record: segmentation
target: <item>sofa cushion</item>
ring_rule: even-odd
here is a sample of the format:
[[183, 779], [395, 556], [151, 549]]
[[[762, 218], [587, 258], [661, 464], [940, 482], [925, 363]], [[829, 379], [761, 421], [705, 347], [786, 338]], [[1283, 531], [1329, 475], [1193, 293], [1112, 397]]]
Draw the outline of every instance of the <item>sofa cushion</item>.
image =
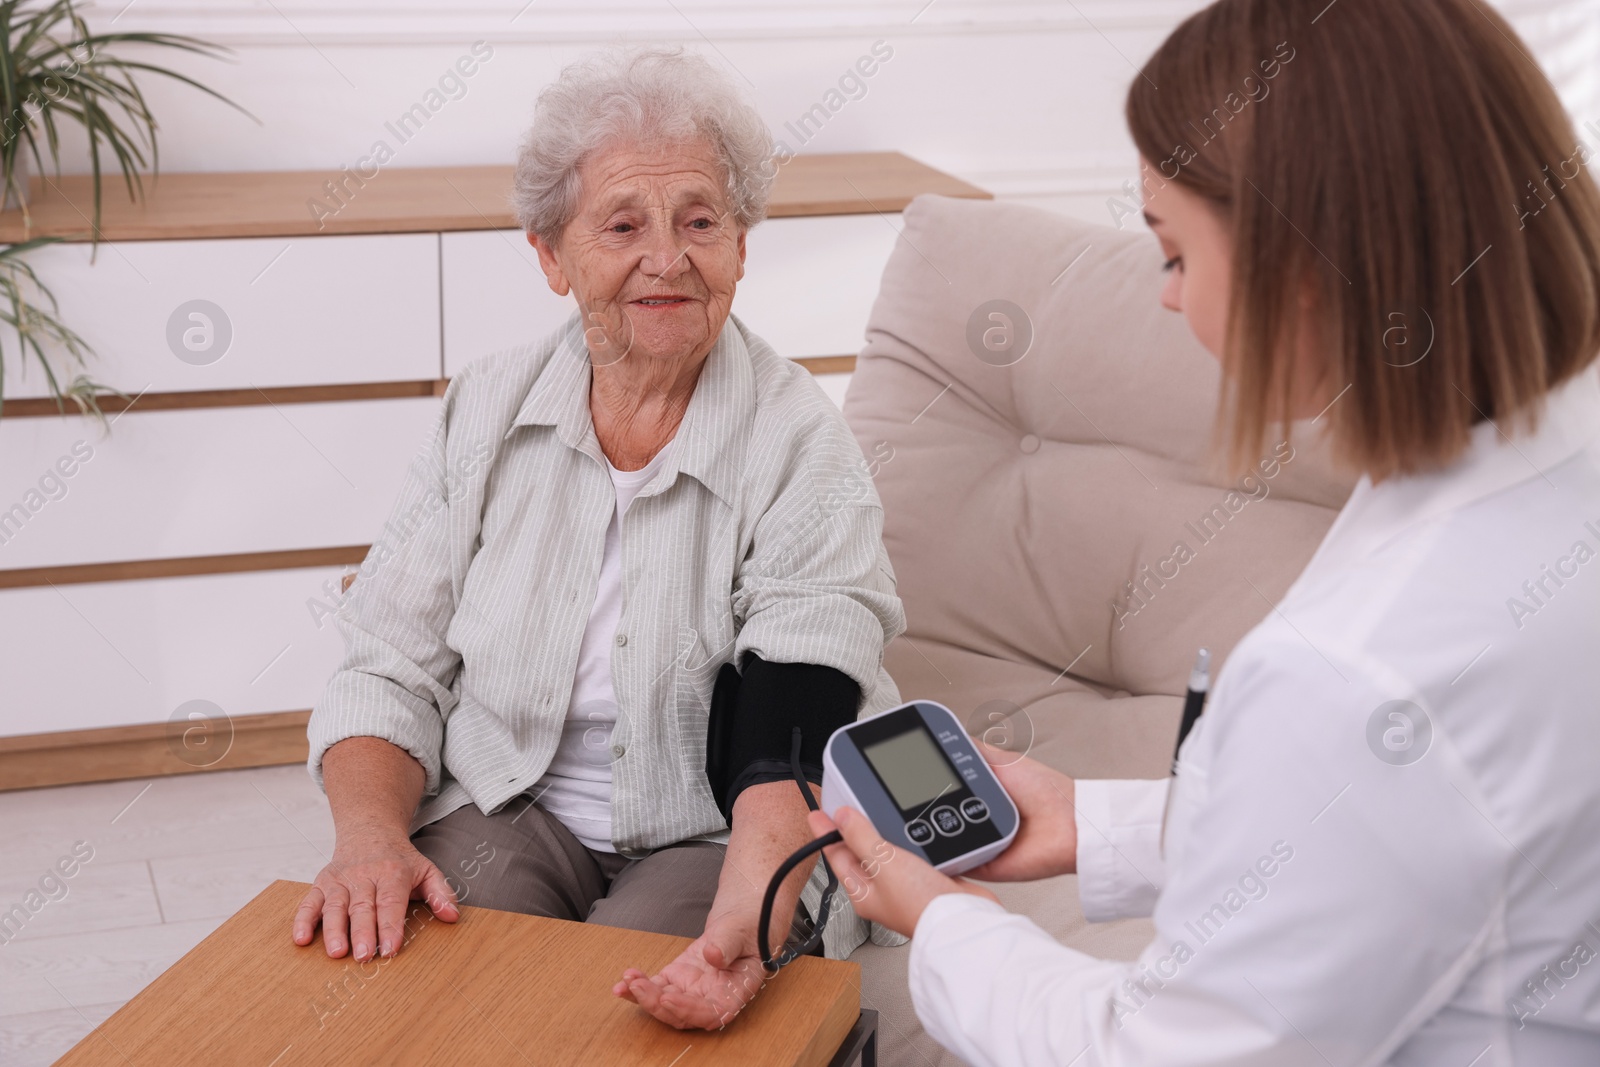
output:
[[[845, 406], [885, 507], [885, 539], [907, 613], [908, 631], [888, 652], [888, 666], [904, 697], [945, 702], [979, 734], [1007, 707], [1024, 710], [1012, 733], [1031, 734], [1033, 751], [1072, 774], [1101, 777], [1160, 776], [1168, 765], [1181, 695], [1198, 647], [1210, 647], [1217, 663], [1291, 585], [1356, 481], [1333, 469], [1312, 425], [1297, 424], [1289, 440], [1268, 448], [1261, 469], [1239, 481], [1222, 478], [1208, 458], [1218, 387], [1218, 364], [1191, 336], [1182, 317], [1159, 306], [1161, 252], [1150, 234], [1117, 231], [1017, 204], [923, 196], [904, 211], [903, 232], [885, 271]], [[1008, 301], [1013, 342], [1031, 331], [1031, 344], [1003, 348], [1008, 320], [989, 318], [995, 301]]]

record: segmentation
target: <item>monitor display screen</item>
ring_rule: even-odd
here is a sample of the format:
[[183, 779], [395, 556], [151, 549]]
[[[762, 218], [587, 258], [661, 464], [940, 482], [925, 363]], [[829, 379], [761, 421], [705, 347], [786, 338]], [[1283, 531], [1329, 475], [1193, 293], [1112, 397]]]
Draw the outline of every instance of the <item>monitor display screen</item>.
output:
[[913, 810], [922, 807], [940, 796], [960, 790], [960, 782], [949, 762], [933, 737], [924, 729], [914, 729], [862, 747], [861, 751], [879, 775], [896, 803], [903, 810]]

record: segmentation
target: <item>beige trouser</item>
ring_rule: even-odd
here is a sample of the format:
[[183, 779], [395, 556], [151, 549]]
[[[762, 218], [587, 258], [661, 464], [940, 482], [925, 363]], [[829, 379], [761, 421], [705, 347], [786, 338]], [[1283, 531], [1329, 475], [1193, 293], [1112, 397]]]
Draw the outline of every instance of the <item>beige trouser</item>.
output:
[[[587, 848], [567, 828], [525, 794], [513, 799], [493, 815], [486, 816], [470, 803], [416, 832], [411, 839], [420, 852], [439, 867], [463, 904], [693, 938], [701, 934], [715, 895], [726, 847], [712, 842], [684, 842], [633, 860]], [[796, 943], [811, 931], [801, 906], [792, 925], [789, 943]]]

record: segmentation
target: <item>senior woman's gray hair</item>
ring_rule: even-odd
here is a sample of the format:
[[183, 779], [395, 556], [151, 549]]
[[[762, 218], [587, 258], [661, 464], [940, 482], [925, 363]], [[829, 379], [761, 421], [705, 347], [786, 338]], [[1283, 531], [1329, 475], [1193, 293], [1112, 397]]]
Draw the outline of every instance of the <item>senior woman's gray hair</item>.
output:
[[733, 82], [703, 58], [676, 47], [598, 52], [568, 66], [539, 94], [533, 124], [524, 137], [516, 164], [513, 204], [521, 228], [553, 244], [576, 212], [580, 193], [579, 168], [587, 156], [614, 139], [654, 144], [705, 138], [724, 167], [732, 216], [746, 230], [764, 218], [775, 170], [772, 135], [756, 110], [742, 98]]

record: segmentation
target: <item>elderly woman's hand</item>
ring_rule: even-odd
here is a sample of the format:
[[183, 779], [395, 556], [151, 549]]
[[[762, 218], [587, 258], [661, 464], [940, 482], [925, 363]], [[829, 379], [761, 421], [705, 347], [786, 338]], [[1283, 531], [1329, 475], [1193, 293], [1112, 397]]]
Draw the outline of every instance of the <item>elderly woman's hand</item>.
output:
[[630, 967], [612, 989], [614, 994], [636, 1003], [659, 1020], [680, 1029], [719, 1029], [732, 1020], [754, 997], [765, 982], [753, 926], [746, 916], [727, 915], [708, 919], [705, 932], [653, 977]]
[[[755, 784], [743, 790], [733, 805], [732, 827], [718, 890], [702, 934], [654, 977], [630, 967], [612, 990], [617, 995], [633, 1001], [662, 1021], [679, 1028], [716, 1029], [728, 1024], [757, 994], [765, 981], [760, 959], [757, 932], [763, 894], [768, 885], [763, 873], [772, 872], [811, 836], [804, 818], [808, 807], [791, 781]], [[772, 946], [783, 946], [811, 865], [802, 865], [791, 872], [776, 894], [769, 933]]]

